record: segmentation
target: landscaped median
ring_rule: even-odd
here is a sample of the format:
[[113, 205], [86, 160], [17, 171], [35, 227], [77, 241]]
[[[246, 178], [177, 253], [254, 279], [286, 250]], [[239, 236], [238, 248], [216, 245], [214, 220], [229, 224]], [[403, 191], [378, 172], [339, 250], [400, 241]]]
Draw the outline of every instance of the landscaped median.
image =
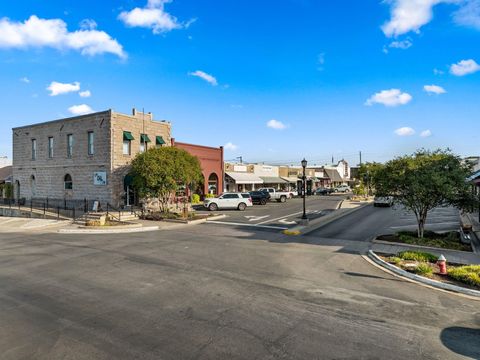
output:
[[431, 253], [420, 251], [403, 251], [396, 254], [381, 254], [369, 249], [368, 257], [375, 263], [383, 268], [408, 279], [440, 289], [454, 292], [476, 297], [480, 300], [480, 265], [473, 265], [447, 264], [445, 274], [441, 274], [441, 264], [438, 263], [438, 257]]
[[324, 216], [312, 220], [307, 224], [301, 224], [292, 228], [281, 231], [286, 235], [290, 235], [293, 236], [304, 235], [314, 231], [338, 219], [362, 208], [367, 205], [372, 201], [362, 202], [346, 200], [341, 202], [340, 201], [338, 208], [334, 211]]

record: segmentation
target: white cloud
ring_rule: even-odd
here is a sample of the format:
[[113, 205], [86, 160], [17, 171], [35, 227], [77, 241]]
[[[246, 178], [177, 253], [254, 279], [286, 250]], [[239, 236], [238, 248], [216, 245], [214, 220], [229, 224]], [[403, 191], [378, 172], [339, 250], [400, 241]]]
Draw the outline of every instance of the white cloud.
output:
[[89, 106], [85, 104], [80, 104], [82, 105], [75, 105], [68, 108], [68, 110], [71, 114], [76, 115], [82, 115], [90, 113], [94, 112], [93, 111], [93, 109]]
[[389, 45], [390, 48], [402, 49], [404, 50], [410, 48], [413, 44], [411, 40], [410, 39], [406, 39], [402, 41], [392, 41]]
[[127, 56], [122, 47], [118, 42], [105, 32], [91, 29], [89, 30], [84, 29], [71, 32], [68, 31], [66, 23], [60, 19], [42, 19], [32, 14], [29, 19], [23, 22], [14, 22], [7, 18], [0, 19], [0, 48], [13, 48], [20, 49], [48, 47], [63, 50], [69, 49], [78, 51], [83, 55], [94, 55], [106, 53], [111, 53], [123, 58]]
[[415, 134], [415, 130], [410, 127], [402, 127], [400, 128], [399, 128], [394, 131], [396, 135], [401, 136], [411, 136]]
[[459, 76], [463, 76], [465, 75], [474, 73], [480, 70], [480, 65], [479, 65], [472, 59], [468, 59], [470, 60], [462, 60], [460, 61], [456, 64], [452, 64], [450, 67], [450, 72], [454, 75]]
[[446, 90], [442, 87], [437, 85], [433, 85], [426, 85], [423, 87], [424, 91], [425, 91], [430, 94], [442, 94], [446, 93]]
[[83, 91], [79, 92], [79, 96], [82, 97], [86, 98], [91, 96], [91, 92], [88, 90]]
[[445, 72], [442, 70], [441, 70], [434, 68], [433, 71], [434, 74], [437, 75], [443, 75]]
[[287, 127], [285, 124], [280, 121], [273, 119], [267, 122], [267, 127], [277, 130], [282, 130], [286, 128]]
[[193, 76], [198, 77], [206, 81], [212, 85], [217, 87], [218, 83], [215, 77], [211, 75], [200, 70], [196, 70], [198, 71], [190, 72], [189, 75]]
[[325, 53], [320, 53], [317, 58], [318, 64], [317, 70], [319, 71], [323, 71], [324, 70], [325, 58]]
[[427, 129], [427, 130], [422, 131], [420, 134], [421, 137], [429, 137], [433, 134], [432, 133], [431, 131]]
[[76, 92], [80, 90], [80, 84], [79, 82], [69, 83], [62, 83], [54, 81], [52, 81], [50, 85], [45, 89], [49, 91], [50, 91], [50, 96], [56, 96], [61, 94], [65, 94], [71, 92]]
[[130, 11], [123, 11], [118, 18], [126, 25], [130, 27], [140, 27], [152, 29], [153, 33], [156, 34], [182, 28], [186, 28], [195, 20], [191, 20], [186, 23], [180, 23], [177, 18], [171, 15], [164, 10], [164, 5], [172, 0], [148, 0], [146, 7], [142, 8], [137, 7]]
[[28, 84], [29, 83], [31, 82], [29, 78], [25, 77], [21, 77], [23, 78], [20, 78], [20, 81]]
[[234, 151], [238, 149], [238, 146], [232, 143], [233, 142], [229, 142], [225, 144], [224, 147], [227, 150]]
[[97, 23], [92, 19], [83, 19], [79, 24], [81, 29], [86, 30], [93, 30], [97, 28]]
[[475, 28], [480, 30], [480, 0], [463, 0], [463, 6], [453, 14], [453, 18], [456, 23], [460, 25], [471, 27]]
[[412, 100], [412, 96], [409, 94], [404, 92], [402, 93], [400, 89], [392, 89], [388, 90], [383, 90], [371, 96], [364, 104], [368, 106], [371, 106], [377, 103], [382, 104], [388, 107], [392, 107], [400, 105], [404, 105]]

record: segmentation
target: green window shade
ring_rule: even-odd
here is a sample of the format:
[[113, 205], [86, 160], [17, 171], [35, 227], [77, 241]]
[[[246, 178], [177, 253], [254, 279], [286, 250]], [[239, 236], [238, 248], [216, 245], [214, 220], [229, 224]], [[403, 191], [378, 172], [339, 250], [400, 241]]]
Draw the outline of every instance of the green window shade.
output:
[[151, 142], [151, 141], [148, 136], [149, 135], [143, 134], [141, 134], [141, 141], [142, 143], [146, 143]]
[[156, 144], [158, 145], [162, 145], [166, 144], [162, 136], [156, 136]]
[[123, 134], [123, 140], [130, 140], [128, 141], [134, 140], [134, 138], [132, 134], [130, 133], [132, 132], [124, 131]]

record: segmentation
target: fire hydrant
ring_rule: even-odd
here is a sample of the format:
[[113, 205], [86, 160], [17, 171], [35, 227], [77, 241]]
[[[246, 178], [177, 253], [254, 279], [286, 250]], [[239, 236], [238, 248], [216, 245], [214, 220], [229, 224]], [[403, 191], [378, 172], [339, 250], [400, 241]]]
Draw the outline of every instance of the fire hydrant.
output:
[[446, 259], [443, 254], [441, 254], [437, 261], [437, 265], [438, 265], [440, 272], [440, 274], [444, 275], [448, 274], [447, 273]]

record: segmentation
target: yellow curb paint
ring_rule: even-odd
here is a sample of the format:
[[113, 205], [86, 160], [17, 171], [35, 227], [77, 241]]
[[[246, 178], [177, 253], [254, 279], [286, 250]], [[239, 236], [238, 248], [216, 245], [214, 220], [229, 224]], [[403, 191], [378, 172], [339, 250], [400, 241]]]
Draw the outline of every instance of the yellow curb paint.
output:
[[288, 235], [297, 236], [301, 234], [301, 232], [297, 230], [285, 230], [282, 232], [286, 235]]

